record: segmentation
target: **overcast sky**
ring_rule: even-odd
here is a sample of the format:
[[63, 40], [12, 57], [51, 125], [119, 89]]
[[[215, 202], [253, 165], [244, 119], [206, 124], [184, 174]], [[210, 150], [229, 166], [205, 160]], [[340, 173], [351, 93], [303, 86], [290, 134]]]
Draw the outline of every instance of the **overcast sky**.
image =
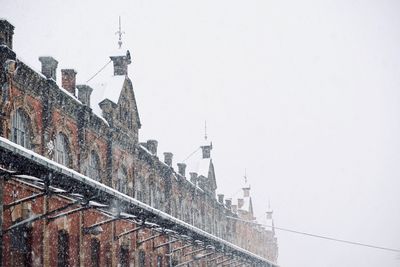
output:
[[[246, 167], [257, 217], [262, 220], [269, 198], [274, 212], [275, 224], [281, 227], [380, 246], [400, 249], [400, 1], [314, 0], [283, 0], [279, 1], [259, 0], [235, 1], [230, 0], [198, 1], [177, 0], [161, 1], [146, 0], [114, 1], [44, 1], [0, 0], [0, 16], [8, 19], [15, 26], [14, 49], [19, 57], [36, 69], [41, 69], [37, 56], [50, 55], [59, 60], [59, 68], [76, 68], [78, 82], [84, 83], [108, 61], [109, 51], [117, 49], [118, 16], [122, 15], [124, 45], [131, 51], [134, 61], [129, 70], [134, 85], [142, 126], [139, 137], [143, 141], [152, 138], [159, 140], [159, 153], [170, 151], [174, 153], [174, 163], [181, 161], [201, 144], [204, 133], [204, 121], [207, 120], [209, 140], [213, 142], [212, 154], [215, 165], [219, 193], [239, 198], [237, 191], [243, 183], [243, 174]], [[400, 266], [400, 255], [392, 252], [350, 245], [277, 231], [279, 246], [279, 263], [283, 266], [306, 266], [310, 267], [333, 266], [382, 266], [391, 267]]]

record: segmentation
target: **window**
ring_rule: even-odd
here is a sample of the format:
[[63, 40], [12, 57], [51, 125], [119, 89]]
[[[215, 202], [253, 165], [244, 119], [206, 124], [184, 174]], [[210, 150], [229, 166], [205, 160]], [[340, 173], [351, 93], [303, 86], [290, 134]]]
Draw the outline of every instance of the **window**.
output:
[[30, 137], [29, 126], [28, 128], [29, 123], [29, 119], [21, 109], [18, 109], [15, 113], [12, 118], [11, 140], [12, 141], [17, 144], [29, 149], [31, 148]]
[[67, 139], [65, 135], [61, 133], [59, 133], [56, 137], [55, 152], [55, 156], [54, 154], [55, 160], [55, 161], [66, 166], [68, 166], [70, 165], [70, 161], [69, 148]]
[[[11, 240], [11, 261], [15, 267], [24, 266], [31, 266], [32, 264], [31, 257], [32, 259], [32, 228], [25, 226], [21, 226], [11, 230], [11, 236], [10, 234]], [[22, 217], [16, 221], [16, 223], [22, 220]]]
[[120, 247], [119, 256], [119, 266], [122, 267], [129, 267], [129, 248], [126, 246], [122, 246]]
[[98, 239], [94, 238], [92, 238], [91, 241], [91, 267], [100, 267], [100, 243]]
[[125, 167], [123, 165], [118, 171], [117, 190], [121, 192], [126, 194], [127, 192], [127, 172]]
[[89, 177], [97, 181], [101, 181], [100, 170], [100, 162], [98, 154], [94, 151], [92, 150], [90, 154], [89, 165], [89, 169], [88, 173]]
[[163, 266], [162, 263], [162, 256], [158, 255], [160, 256], [157, 256], [157, 267], [162, 267]]
[[60, 230], [58, 233], [58, 251], [57, 266], [60, 267], [69, 267], [69, 236], [66, 230]]
[[105, 265], [103, 266], [107, 267], [111, 267], [112, 265], [112, 259], [111, 246], [108, 242], [105, 246], [104, 251], [105, 249]]
[[140, 250], [139, 253], [139, 267], [145, 267], [145, 252], [142, 250]]

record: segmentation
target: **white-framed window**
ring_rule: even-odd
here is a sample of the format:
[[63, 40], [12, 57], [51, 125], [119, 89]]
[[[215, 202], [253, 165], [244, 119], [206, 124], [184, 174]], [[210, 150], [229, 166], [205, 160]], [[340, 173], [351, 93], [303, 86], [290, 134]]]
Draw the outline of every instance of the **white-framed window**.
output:
[[65, 135], [61, 133], [58, 133], [56, 137], [55, 144], [55, 152], [54, 157], [55, 161], [66, 166], [69, 166], [70, 164], [70, 158], [68, 141]]
[[118, 170], [117, 185], [117, 190], [125, 194], [127, 193], [127, 172], [125, 167], [123, 166]]
[[101, 181], [100, 168], [100, 160], [98, 155], [93, 149], [90, 154], [89, 160], [88, 173], [89, 177], [97, 181]]
[[18, 109], [14, 114], [12, 118], [11, 139], [13, 142], [26, 148], [31, 149], [30, 137], [30, 133], [28, 125], [29, 125], [29, 121], [28, 118], [24, 112], [20, 109]]

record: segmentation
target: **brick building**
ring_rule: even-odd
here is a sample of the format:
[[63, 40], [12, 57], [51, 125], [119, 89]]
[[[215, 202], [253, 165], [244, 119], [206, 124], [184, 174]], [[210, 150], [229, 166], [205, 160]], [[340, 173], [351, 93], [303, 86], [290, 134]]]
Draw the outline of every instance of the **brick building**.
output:
[[[250, 186], [243, 186], [243, 197], [233, 202], [222, 195], [216, 196], [217, 182], [212, 159], [212, 143], [207, 141], [201, 146], [201, 154], [190, 158], [190, 164], [178, 163], [176, 169], [173, 163], [173, 153], [158, 153], [156, 140], [139, 141], [139, 132], [141, 125], [132, 83], [128, 75], [128, 67], [131, 62], [130, 51], [121, 49], [110, 56], [109, 68], [85, 85], [76, 85], [76, 71], [72, 69], [61, 69], [61, 87], [56, 82], [58, 61], [51, 57], [39, 57], [42, 67], [40, 74], [20, 60], [12, 49], [13, 26], [5, 20], [0, 20], [0, 143], [3, 147], [0, 151], [0, 175], [7, 178], [2, 186], [3, 199], [2, 221], [3, 236], [2, 243], [2, 266], [234, 266], [275, 266], [278, 250], [274, 229], [264, 227], [256, 223], [251, 199]], [[273, 224], [270, 210], [267, 218]]]

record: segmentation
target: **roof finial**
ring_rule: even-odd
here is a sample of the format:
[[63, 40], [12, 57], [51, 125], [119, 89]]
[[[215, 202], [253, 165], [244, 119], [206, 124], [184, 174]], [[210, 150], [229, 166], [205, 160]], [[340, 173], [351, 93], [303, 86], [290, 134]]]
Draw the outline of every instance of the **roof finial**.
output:
[[207, 121], [205, 121], [205, 136], [204, 137], [207, 142], [208, 135], [207, 137]]
[[247, 185], [247, 171], [245, 167], [244, 179], [245, 181], [245, 185]]
[[126, 33], [122, 31], [121, 26], [121, 16], [119, 16], [119, 30], [114, 34], [118, 34], [119, 38], [118, 43], [119, 49], [121, 48], [122, 44], [122, 35]]

